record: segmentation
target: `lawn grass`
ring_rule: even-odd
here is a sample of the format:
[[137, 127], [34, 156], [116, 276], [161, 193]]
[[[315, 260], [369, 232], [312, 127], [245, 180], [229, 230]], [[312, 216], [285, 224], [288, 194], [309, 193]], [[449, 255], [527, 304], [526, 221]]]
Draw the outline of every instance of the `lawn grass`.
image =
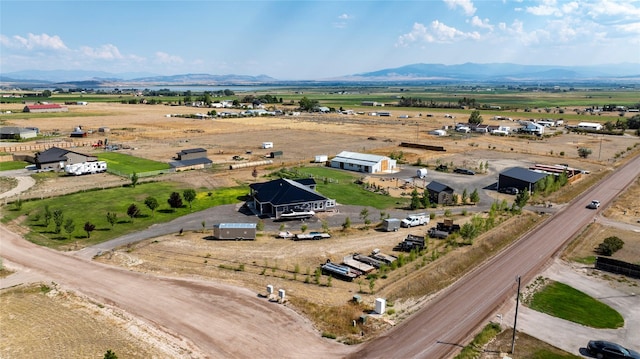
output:
[[551, 281], [540, 290], [533, 295], [530, 304], [531, 308], [550, 315], [594, 328], [613, 329], [624, 326], [624, 319], [619, 313], [607, 305], [563, 283]]
[[170, 167], [167, 163], [159, 162], [125, 154], [114, 152], [104, 152], [97, 155], [98, 159], [107, 162], [108, 173], [110, 172], [122, 175], [132, 175], [134, 172], [139, 173], [168, 170]]
[[[10, 221], [22, 215], [27, 215], [25, 223], [32, 231], [25, 237], [36, 244], [58, 249], [68, 249], [72, 246], [84, 247], [109, 240], [131, 232], [142, 230], [155, 223], [163, 223], [193, 212], [220, 205], [240, 202], [248, 194], [248, 188], [244, 186], [212, 190], [196, 190], [196, 198], [190, 206], [184, 199], [182, 208], [171, 209], [167, 201], [171, 193], [175, 191], [181, 194], [188, 188], [183, 185], [171, 182], [151, 182], [139, 184], [135, 187], [121, 187], [77, 193], [48, 199], [25, 201], [19, 210], [14, 207], [4, 212], [3, 222]], [[64, 217], [72, 219], [76, 228], [69, 235], [63, 227], [61, 232], [56, 234], [53, 219], [47, 227], [44, 223], [44, 209], [47, 205], [52, 213], [56, 209], [62, 210]], [[155, 197], [160, 205], [153, 214], [143, 203], [147, 197]], [[134, 203], [141, 211], [140, 215], [133, 219], [127, 216], [127, 208]], [[90, 222], [96, 226], [89, 239], [83, 228], [86, 222]], [[107, 220], [106, 212], [117, 213], [117, 223], [112, 227]], [[212, 223], [205, 224], [210, 227]]]
[[0, 162], [0, 171], [6, 171], [10, 170], [23, 169], [30, 164], [24, 161], [7, 161], [5, 162]]
[[293, 169], [288, 172], [296, 178], [307, 178], [311, 176], [316, 179], [317, 185], [317, 191], [328, 198], [335, 199], [339, 204], [346, 205], [354, 205], [371, 207], [379, 209], [404, 208], [408, 206], [408, 199], [393, 197], [365, 190], [354, 181], [366, 174], [357, 174], [335, 169], [324, 167], [302, 167]]

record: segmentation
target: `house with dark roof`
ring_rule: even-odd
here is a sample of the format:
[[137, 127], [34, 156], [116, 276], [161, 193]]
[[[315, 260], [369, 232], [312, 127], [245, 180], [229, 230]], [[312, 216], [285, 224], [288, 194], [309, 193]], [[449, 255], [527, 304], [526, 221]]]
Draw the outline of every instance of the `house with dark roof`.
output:
[[431, 181], [426, 188], [428, 192], [430, 202], [433, 203], [446, 205], [448, 204], [452, 204], [453, 200], [454, 189], [446, 185], [436, 181]]
[[535, 189], [536, 183], [545, 179], [550, 174], [539, 171], [534, 171], [520, 167], [514, 167], [500, 173], [498, 179], [498, 189], [513, 187], [522, 190], [527, 190], [531, 192]]
[[316, 183], [313, 178], [295, 180], [285, 179], [278, 179], [267, 182], [250, 184], [251, 203], [259, 215], [267, 215], [278, 219], [283, 213], [293, 211], [325, 211], [336, 206], [335, 200], [326, 197], [316, 191]]
[[93, 162], [98, 160], [96, 156], [94, 156], [83, 154], [66, 149], [56, 147], [52, 147], [44, 151], [36, 153], [35, 158], [35, 164], [37, 169], [44, 170], [63, 170], [67, 164], [68, 165], [85, 162]]
[[176, 170], [174, 171], [180, 171], [196, 169], [201, 169], [211, 167], [213, 162], [207, 158], [207, 150], [202, 148], [194, 148], [192, 149], [185, 149], [177, 153], [175, 158], [176, 160], [169, 163], [170, 166]]

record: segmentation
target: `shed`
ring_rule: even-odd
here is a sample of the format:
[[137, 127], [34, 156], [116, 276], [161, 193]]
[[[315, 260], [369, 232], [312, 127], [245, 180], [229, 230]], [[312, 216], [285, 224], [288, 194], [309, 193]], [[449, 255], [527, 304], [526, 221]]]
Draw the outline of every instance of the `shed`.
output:
[[428, 192], [430, 201], [433, 203], [442, 204], [448, 204], [452, 203], [454, 190], [450, 187], [446, 185], [436, 181], [431, 181], [426, 188]]
[[396, 161], [388, 157], [384, 156], [342, 151], [331, 160], [330, 167], [360, 172], [373, 173], [371, 174], [382, 172], [391, 173], [396, 170]]
[[207, 150], [203, 148], [194, 148], [190, 149], [185, 149], [177, 153], [177, 160], [181, 161], [188, 160], [203, 158], [207, 158]]
[[33, 138], [37, 137], [38, 131], [36, 128], [25, 128], [9, 126], [0, 127], [0, 139], [17, 139], [15, 140]]
[[257, 223], [221, 223], [213, 225], [213, 234], [214, 238], [218, 239], [227, 240], [245, 240], [243, 239], [256, 240]]
[[498, 189], [512, 187], [522, 190], [534, 191], [536, 183], [546, 178], [549, 174], [541, 172], [535, 171], [520, 167], [513, 167], [499, 174], [498, 183]]

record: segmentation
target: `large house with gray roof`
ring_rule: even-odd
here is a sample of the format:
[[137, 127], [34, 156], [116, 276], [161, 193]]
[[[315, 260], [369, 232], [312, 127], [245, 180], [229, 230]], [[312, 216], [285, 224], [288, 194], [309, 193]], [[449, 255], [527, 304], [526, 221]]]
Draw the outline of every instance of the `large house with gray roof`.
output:
[[85, 162], [93, 162], [98, 160], [96, 156], [92, 156], [57, 147], [52, 147], [44, 151], [36, 153], [35, 158], [35, 164], [37, 169], [42, 170], [63, 170], [67, 164], [68, 165]]
[[285, 179], [278, 179], [267, 182], [250, 184], [251, 204], [259, 215], [263, 215], [279, 219], [282, 213], [293, 211], [325, 211], [336, 206], [336, 201], [326, 197], [316, 191], [316, 181], [312, 178], [295, 180]]

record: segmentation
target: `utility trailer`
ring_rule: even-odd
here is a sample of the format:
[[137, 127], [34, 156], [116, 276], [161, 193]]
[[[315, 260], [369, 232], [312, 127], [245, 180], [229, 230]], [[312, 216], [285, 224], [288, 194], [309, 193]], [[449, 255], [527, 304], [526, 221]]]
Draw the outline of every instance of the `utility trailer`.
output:
[[358, 254], [359, 253], [354, 253], [353, 255], [353, 259], [363, 263], [368, 264], [376, 268], [379, 268], [385, 263], [380, 260], [364, 255]]
[[423, 250], [425, 247], [425, 240], [424, 236], [415, 235], [409, 234], [406, 238], [395, 247], [394, 250], [401, 251], [409, 252], [413, 250]]
[[359, 276], [361, 273], [356, 271], [349, 267], [332, 263], [329, 259], [327, 262], [321, 265], [322, 274], [334, 276], [340, 279], [346, 280], [347, 281], [351, 281]]
[[359, 271], [365, 274], [369, 273], [375, 269], [375, 267], [369, 264], [356, 260], [355, 260], [353, 255], [348, 255], [350, 256], [345, 256], [343, 259], [343, 264], [349, 267]]
[[89, 162], [84, 162], [66, 165], [64, 169], [66, 173], [70, 175], [74, 175], [78, 176], [79, 175], [92, 174], [106, 172], [107, 168], [107, 163], [104, 161], [93, 161]]
[[449, 234], [460, 231], [460, 225], [458, 224], [454, 224], [452, 219], [445, 219], [444, 222], [438, 222], [436, 228], [437, 230], [442, 231], [448, 232]]
[[314, 231], [308, 233], [294, 234], [296, 235], [291, 238], [295, 241], [304, 240], [317, 240], [330, 238], [332, 236], [328, 233], [320, 232], [312, 232]]
[[390, 264], [398, 259], [394, 256], [388, 255], [381, 253], [379, 249], [374, 249], [372, 252], [371, 257], [378, 260], [383, 262], [386, 264]]
[[252, 240], [256, 240], [256, 233], [257, 223], [221, 223], [219, 224], [214, 224], [213, 229], [213, 234], [214, 238], [221, 240], [246, 240], [244, 239]]
[[449, 236], [449, 232], [445, 231], [439, 230], [435, 227], [432, 227], [428, 232], [429, 237], [432, 238], [445, 239]]
[[399, 219], [395, 218], [387, 218], [389, 219], [384, 219], [382, 226], [383, 230], [389, 232], [394, 231], [398, 231], [400, 226], [401, 221]]

